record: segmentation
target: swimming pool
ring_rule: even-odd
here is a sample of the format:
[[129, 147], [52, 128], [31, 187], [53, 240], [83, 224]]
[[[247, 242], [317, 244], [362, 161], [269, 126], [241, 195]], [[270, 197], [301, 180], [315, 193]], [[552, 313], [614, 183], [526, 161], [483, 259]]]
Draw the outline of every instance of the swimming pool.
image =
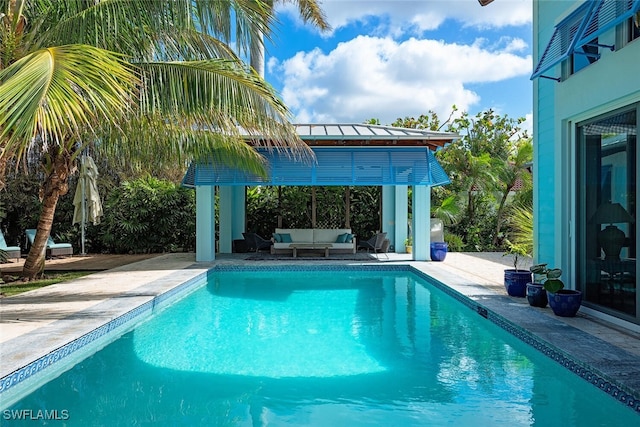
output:
[[161, 425], [510, 425], [631, 425], [638, 422], [637, 414], [591, 386], [426, 282], [423, 278], [406, 271], [276, 270], [215, 272], [207, 284], [7, 409], [13, 411], [58, 410], [68, 425], [130, 425], [134, 423]]

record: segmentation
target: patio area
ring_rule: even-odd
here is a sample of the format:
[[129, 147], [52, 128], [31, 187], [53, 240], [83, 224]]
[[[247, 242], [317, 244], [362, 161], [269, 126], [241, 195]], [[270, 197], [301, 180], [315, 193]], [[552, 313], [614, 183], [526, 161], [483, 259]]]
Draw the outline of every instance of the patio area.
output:
[[[510, 323], [508, 330], [521, 338], [532, 337], [609, 379], [636, 400], [636, 406], [640, 409], [640, 334], [592, 317], [580, 311], [575, 319], [555, 317], [549, 308], [543, 309], [529, 307], [526, 299], [507, 296], [503, 286], [503, 271], [510, 266], [510, 259], [499, 253], [449, 253], [444, 262], [412, 262], [408, 255], [390, 253], [387, 259], [383, 254], [365, 261], [343, 260], [248, 260], [249, 254], [222, 254], [212, 263], [196, 263], [194, 254], [167, 254], [155, 256], [146, 256], [141, 260], [135, 257], [117, 256], [74, 257], [46, 262], [48, 269], [78, 269], [79, 265], [88, 270], [98, 270], [98, 272], [67, 283], [61, 283], [0, 300], [0, 359], [2, 363], [0, 378], [4, 378], [25, 366], [106, 323], [152, 300], [156, 297], [201, 274], [214, 265], [241, 265], [245, 266], [319, 264], [410, 264], [458, 293], [485, 307], [492, 313]], [[9, 267], [5, 264], [1, 269], [6, 274], [12, 268], [19, 269], [19, 264]]]

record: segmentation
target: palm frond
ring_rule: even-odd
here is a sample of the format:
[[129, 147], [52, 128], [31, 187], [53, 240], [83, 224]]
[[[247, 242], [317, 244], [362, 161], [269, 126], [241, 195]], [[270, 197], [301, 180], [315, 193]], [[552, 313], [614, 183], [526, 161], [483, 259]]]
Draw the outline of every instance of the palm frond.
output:
[[319, 2], [315, 0], [282, 0], [283, 2], [296, 3], [300, 14], [305, 23], [310, 23], [324, 31], [332, 29], [326, 20], [326, 16], [320, 6]]
[[185, 171], [191, 161], [214, 162], [262, 176], [266, 173], [264, 158], [242, 137], [222, 134], [205, 130], [192, 130], [186, 133], [184, 126], [170, 126], [163, 117], [146, 115], [123, 123], [116, 133], [112, 128], [93, 144], [94, 149], [108, 156], [112, 164], [126, 173], [154, 172], [155, 169], [172, 168]]
[[205, 130], [233, 137], [242, 137], [251, 139], [255, 145], [283, 149], [292, 149], [293, 157], [312, 158], [312, 152], [301, 140], [288, 120], [289, 112], [270, 86], [258, 75], [247, 70], [241, 62], [228, 60], [211, 60], [186, 62], [138, 64], [142, 72], [143, 86], [141, 94], [142, 114], [168, 114], [173, 120], [180, 121], [180, 126], [187, 129]]
[[529, 206], [515, 206], [510, 210], [508, 220], [513, 230], [512, 238], [513, 242], [525, 248], [530, 255], [533, 251], [534, 242], [533, 237], [533, 209]]
[[30, 141], [37, 135], [44, 141], [51, 140], [58, 145], [70, 135], [77, 135], [86, 128], [92, 128], [99, 120], [114, 121], [130, 109], [138, 80], [134, 70], [122, 55], [85, 45], [68, 45], [39, 50], [21, 59], [0, 72], [0, 139], [7, 141], [2, 151], [14, 152], [21, 156], [27, 147], [24, 141]]
[[[240, 52], [246, 52], [251, 39], [274, 23], [273, 18], [264, 1], [248, 0], [105, 0], [92, 2], [78, 1], [53, 2], [46, 12], [52, 16], [50, 29], [41, 34], [40, 45], [50, 45], [74, 43], [88, 44], [126, 54], [136, 59], [153, 60], [199, 59], [217, 57], [229, 58], [230, 49], [223, 47], [235, 39]], [[175, 41], [185, 44], [180, 48], [175, 45]]]

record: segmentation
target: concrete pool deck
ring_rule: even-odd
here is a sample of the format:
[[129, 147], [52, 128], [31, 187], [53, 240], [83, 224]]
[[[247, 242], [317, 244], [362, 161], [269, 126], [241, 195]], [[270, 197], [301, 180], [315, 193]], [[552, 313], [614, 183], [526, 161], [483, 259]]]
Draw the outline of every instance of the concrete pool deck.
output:
[[[53, 285], [0, 300], [0, 378], [4, 378], [19, 369], [165, 292], [203, 273], [214, 265], [241, 265], [246, 266], [319, 264], [372, 264], [378, 261], [320, 260], [291, 261], [286, 259], [258, 261], [246, 259], [248, 254], [219, 255], [213, 263], [196, 263], [194, 254], [166, 254], [92, 274], [69, 282]], [[380, 257], [381, 264], [408, 263], [457, 292], [480, 304], [558, 351], [597, 371], [635, 398], [640, 409], [640, 334], [595, 318], [581, 311], [576, 318], [558, 318], [549, 310], [529, 307], [525, 299], [506, 296], [503, 285], [503, 270], [509, 266], [509, 260], [498, 253], [449, 253], [444, 262], [411, 262], [407, 254], [389, 254], [389, 258]]]

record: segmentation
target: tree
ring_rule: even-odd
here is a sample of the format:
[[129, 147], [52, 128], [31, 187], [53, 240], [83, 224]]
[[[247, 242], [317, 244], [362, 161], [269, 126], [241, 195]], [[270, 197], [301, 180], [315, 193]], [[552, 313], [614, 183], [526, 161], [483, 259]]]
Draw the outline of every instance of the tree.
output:
[[43, 266], [45, 246], [52, 227], [53, 217], [59, 197], [68, 191], [69, 176], [74, 172], [77, 158], [87, 150], [100, 151], [125, 168], [151, 169], [169, 164], [182, 168], [191, 160], [215, 160], [257, 173], [264, 173], [263, 158], [244, 140], [247, 132], [255, 145], [291, 149], [295, 156], [312, 156], [311, 152], [297, 136], [289, 121], [289, 112], [271, 87], [240, 60], [228, 44], [233, 37], [244, 47], [274, 20], [264, 1], [208, 0], [99, 0], [83, 2], [68, 0], [0, 0], [0, 46], [0, 178], [9, 163], [39, 162], [45, 177], [41, 187], [42, 210], [34, 243], [24, 265], [23, 276], [34, 277]]
[[[314, 0], [276, 0], [276, 2], [285, 3], [292, 3], [297, 4], [299, 13], [305, 23], [311, 23], [323, 31], [329, 30], [330, 27], [322, 10], [318, 2]], [[250, 42], [250, 62], [251, 66], [260, 76], [264, 76], [264, 36], [269, 36], [270, 30], [269, 26], [264, 28], [256, 28], [257, 34], [253, 36]], [[269, 14], [273, 13], [274, 0], [268, 0], [264, 2]]]
[[425, 129], [433, 131], [440, 131], [444, 128], [447, 129], [451, 127], [453, 118], [457, 111], [457, 107], [453, 104], [451, 112], [447, 120], [441, 123], [437, 115], [437, 113], [431, 110], [426, 114], [420, 115], [417, 119], [413, 117], [398, 118], [390, 125], [392, 126], [413, 129]]
[[[513, 187], [513, 183], [507, 185], [503, 180], [510, 178], [506, 172], [510, 169], [512, 160], [510, 157], [515, 139], [520, 135], [521, 130], [519, 126], [525, 118], [514, 119], [498, 115], [490, 108], [472, 118], [465, 112], [459, 117], [453, 120], [447, 130], [459, 133], [461, 138], [443, 149], [436, 155], [452, 180], [450, 187], [453, 192], [466, 194], [466, 211], [463, 226], [470, 230], [477, 229], [472, 225], [478, 221], [484, 221], [485, 215], [480, 215], [477, 209], [486, 202], [488, 194], [492, 196], [492, 190]], [[488, 229], [485, 222], [483, 229], [493, 230], [494, 234], [490, 241], [494, 246], [497, 242], [495, 232], [496, 228], [495, 221], [503, 221], [500, 219], [494, 219], [494, 226]], [[496, 213], [502, 208], [503, 204], [496, 208]], [[527, 138], [526, 131], [521, 137]]]
[[493, 244], [497, 245], [504, 219], [505, 205], [510, 194], [519, 183], [523, 183], [531, 180], [531, 175], [526, 167], [533, 159], [533, 147], [530, 139], [523, 139], [516, 142], [513, 146], [512, 153], [506, 161], [497, 165], [498, 171], [498, 188], [501, 194], [496, 214], [496, 227], [493, 239]]

